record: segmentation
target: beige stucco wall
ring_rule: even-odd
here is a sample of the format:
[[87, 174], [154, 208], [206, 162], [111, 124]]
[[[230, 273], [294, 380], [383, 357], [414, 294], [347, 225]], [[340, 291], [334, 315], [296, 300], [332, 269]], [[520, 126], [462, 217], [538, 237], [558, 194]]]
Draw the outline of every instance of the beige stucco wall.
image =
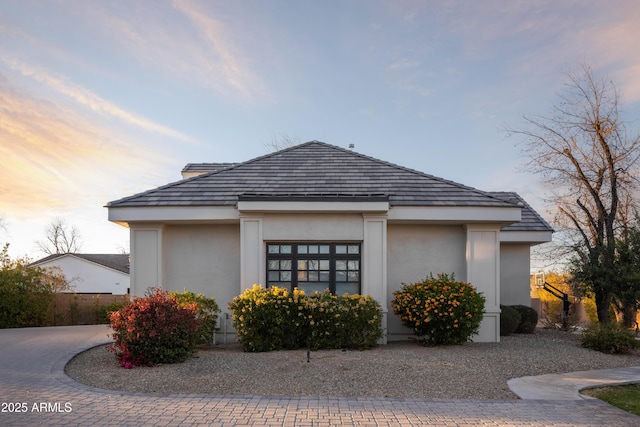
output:
[[500, 275], [501, 279], [500, 298], [501, 305], [530, 305], [529, 273], [530, 271], [530, 246], [527, 244], [501, 244]]
[[135, 296], [143, 296], [149, 287], [160, 287], [163, 285], [162, 280], [163, 271], [162, 252], [162, 243], [163, 227], [160, 225], [149, 224], [137, 225], [130, 226], [131, 261], [130, 268], [130, 293]]
[[[265, 241], [358, 241], [363, 243], [363, 283], [362, 292], [370, 294], [386, 309], [393, 298], [393, 291], [401, 288], [401, 283], [410, 283], [424, 279], [430, 273], [454, 273], [458, 280], [469, 281], [470, 271], [475, 273], [477, 281], [487, 277], [484, 284], [486, 292], [499, 291], [501, 303], [527, 303], [522, 296], [528, 297], [528, 289], [519, 289], [520, 283], [528, 286], [528, 272], [529, 246], [525, 244], [502, 244], [499, 262], [492, 254], [499, 254], [497, 243], [493, 247], [483, 240], [478, 244], [469, 247], [468, 236], [473, 231], [474, 242], [483, 236], [498, 232], [459, 225], [442, 225], [388, 222], [385, 215], [341, 214], [275, 214], [265, 213], [241, 217], [240, 223], [211, 225], [149, 225], [132, 227], [132, 255], [138, 260], [134, 271], [139, 283], [154, 282], [159, 276], [165, 289], [172, 291], [188, 290], [215, 298], [223, 312], [221, 318], [228, 314], [227, 303], [254, 283], [264, 284]], [[406, 339], [410, 332], [391, 311], [386, 314], [388, 340]], [[466, 258], [470, 254], [486, 260], [485, 264], [499, 267], [499, 272]], [[482, 340], [491, 340], [494, 327], [483, 325], [483, 331], [492, 332], [478, 337]], [[496, 323], [499, 315], [489, 310], [484, 316]], [[246, 284], [242, 283], [243, 264], [247, 269], [245, 273]], [[136, 294], [141, 295], [145, 289], [136, 289]], [[494, 304], [498, 299], [492, 296]]]
[[240, 286], [240, 233], [238, 224], [226, 224], [222, 225], [169, 225], [164, 228], [164, 286], [167, 290], [180, 292], [186, 290], [215, 298], [222, 312], [228, 312], [227, 306], [230, 301], [241, 293]]
[[265, 214], [263, 218], [263, 240], [268, 241], [288, 240], [293, 241], [352, 241], [359, 242], [363, 240], [363, 214], [346, 214]]
[[[466, 280], [466, 261], [465, 257], [466, 233], [462, 225], [412, 225], [388, 224], [387, 241], [388, 253], [387, 257], [388, 280], [387, 305], [393, 298], [393, 291], [401, 288], [401, 283], [410, 283], [422, 280], [430, 273], [454, 273], [457, 280]], [[405, 339], [411, 333], [409, 329], [403, 327], [398, 317], [390, 311], [388, 317], [388, 326], [389, 340]]]

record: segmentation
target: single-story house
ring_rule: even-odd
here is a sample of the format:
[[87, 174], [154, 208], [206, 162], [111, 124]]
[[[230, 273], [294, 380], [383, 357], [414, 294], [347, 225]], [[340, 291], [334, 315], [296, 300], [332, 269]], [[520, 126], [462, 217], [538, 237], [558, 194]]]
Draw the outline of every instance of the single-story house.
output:
[[224, 312], [230, 300], [255, 284], [292, 288], [297, 287], [309, 291], [328, 289], [337, 294], [346, 292], [369, 294], [380, 303], [384, 311], [383, 326], [388, 340], [403, 339], [411, 334], [388, 309], [394, 291], [406, 283], [422, 280], [430, 273], [454, 273], [457, 279], [471, 283], [486, 296], [485, 314], [476, 342], [499, 342], [500, 304], [529, 304], [530, 246], [550, 241], [552, 229], [518, 194], [485, 192], [315, 140], [236, 164], [219, 163], [187, 165], [188, 178], [158, 188], [108, 203], [109, 220], [130, 228], [131, 252], [131, 292], [142, 296], [148, 287], [159, 286], [171, 291], [189, 290], [215, 298]]
[[33, 263], [30, 265], [46, 268], [59, 268], [69, 283], [73, 292], [78, 293], [88, 293], [121, 295], [128, 294], [130, 289], [129, 262], [129, 254], [90, 254], [66, 253], [64, 254], [52, 254]]

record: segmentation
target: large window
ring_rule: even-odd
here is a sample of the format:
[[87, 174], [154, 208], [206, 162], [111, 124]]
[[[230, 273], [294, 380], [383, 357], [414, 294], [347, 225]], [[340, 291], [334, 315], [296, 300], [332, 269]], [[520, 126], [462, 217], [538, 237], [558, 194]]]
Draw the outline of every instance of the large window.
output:
[[359, 243], [267, 243], [267, 286], [277, 286], [292, 289], [296, 287], [308, 293], [329, 289], [333, 294], [340, 295], [345, 293], [354, 294], [361, 292], [361, 247]]

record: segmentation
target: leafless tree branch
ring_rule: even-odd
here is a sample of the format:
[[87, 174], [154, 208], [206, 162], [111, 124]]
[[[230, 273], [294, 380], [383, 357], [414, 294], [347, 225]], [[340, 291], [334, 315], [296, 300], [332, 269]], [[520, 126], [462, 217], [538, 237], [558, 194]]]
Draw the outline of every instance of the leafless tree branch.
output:
[[51, 222], [45, 231], [45, 240], [37, 241], [36, 244], [39, 250], [44, 253], [49, 255], [53, 254], [76, 253], [80, 251], [81, 247], [81, 238], [78, 230], [74, 226], [69, 227], [63, 219], [58, 218]]

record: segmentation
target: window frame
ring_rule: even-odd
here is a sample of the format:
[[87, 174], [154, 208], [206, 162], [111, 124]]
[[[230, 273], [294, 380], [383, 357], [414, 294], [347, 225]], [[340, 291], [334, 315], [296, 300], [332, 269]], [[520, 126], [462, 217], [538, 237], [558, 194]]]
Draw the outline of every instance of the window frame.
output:
[[[342, 284], [349, 285], [357, 284], [357, 293], [362, 293], [362, 242], [352, 241], [345, 242], [291, 241], [275, 241], [266, 243], [265, 250], [266, 287], [278, 286], [288, 288], [291, 292], [294, 288], [303, 289], [306, 282], [311, 286], [315, 283], [325, 282], [319, 280], [323, 273], [328, 272], [328, 283], [327, 287], [331, 293], [335, 295], [337, 286]], [[316, 269], [309, 268], [299, 269], [300, 263], [305, 261], [320, 261]], [[309, 272], [318, 272], [318, 281], [302, 280], [302, 272], [307, 272], [307, 280], [310, 276]], [[282, 261], [290, 261], [290, 270], [282, 269]], [[345, 280], [337, 281], [338, 271], [344, 272]], [[345, 253], [337, 253], [336, 248], [345, 246]], [[290, 282], [282, 279], [284, 273], [289, 273]], [[319, 267], [324, 266], [322, 261], [329, 261], [329, 269]], [[336, 264], [344, 265], [346, 269], [336, 270]], [[348, 279], [354, 275], [357, 271], [357, 281]], [[329, 248], [328, 252], [321, 253], [325, 245]], [[289, 252], [282, 252], [283, 248], [291, 247]], [[354, 266], [353, 261], [357, 261], [356, 268], [351, 268]], [[357, 253], [353, 253], [354, 248], [357, 248]]]

